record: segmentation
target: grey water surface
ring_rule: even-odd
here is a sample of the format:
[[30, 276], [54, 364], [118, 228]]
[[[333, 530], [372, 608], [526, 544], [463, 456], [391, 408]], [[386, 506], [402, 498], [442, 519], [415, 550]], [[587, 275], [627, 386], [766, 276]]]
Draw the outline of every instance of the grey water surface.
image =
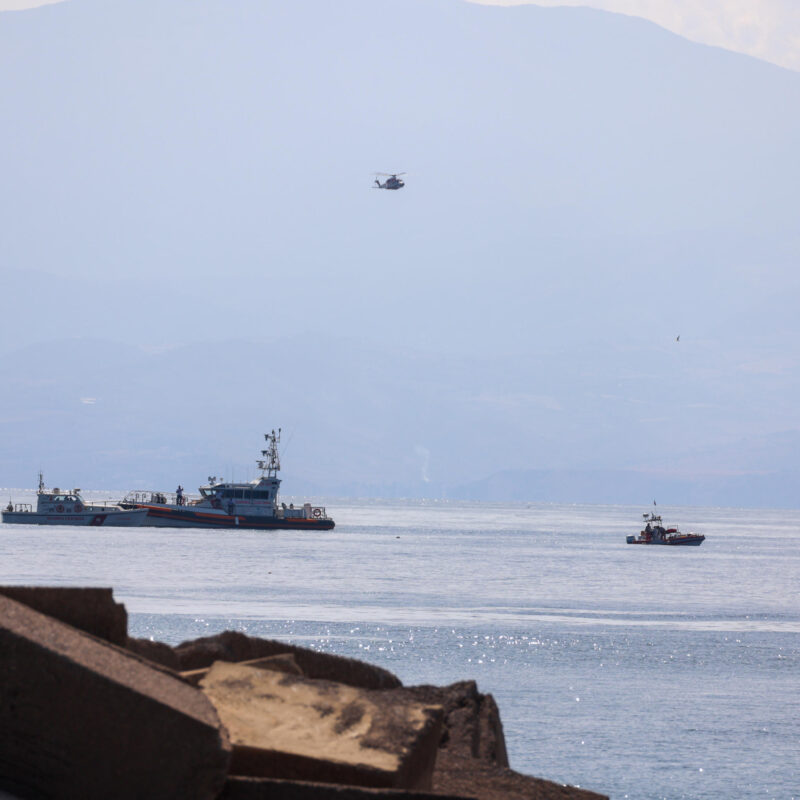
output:
[[499, 702], [513, 769], [607, 793], [613, 798], [800, 798], [800, 556], [797, 515], [781, 510], [664, 508], [665, 521], [707, 534], [701, 548], [635, 547], [625, 545], [625, 535], [639, 530], [642, 509], [616, 506], [505, 505], [434, 502], [327, 502], [338, 527], [324, 533], [1, 526], [0, 582], [8, 584], [111, 585], [130, 613], [130, 634], [173, 643], [230, 628], [368, 660], [393, 670], [406, 684], [451, 682], [472, 677]]

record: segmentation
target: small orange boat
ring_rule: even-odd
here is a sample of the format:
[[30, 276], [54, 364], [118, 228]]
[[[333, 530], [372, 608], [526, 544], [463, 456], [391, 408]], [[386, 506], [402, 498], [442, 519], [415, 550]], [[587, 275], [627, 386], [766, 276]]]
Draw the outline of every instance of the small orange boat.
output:
[[680, 532], [677, 528], [665, 528], [660, 515], [644, 513], [643, 517], [646, 524], [638, 537], [632, 535], [626, 537], [626, 543], [633, 544], [667, 545], [676, 546], [699, 546], [705, 539], [705, 535], [690, 532], [685, 534]]

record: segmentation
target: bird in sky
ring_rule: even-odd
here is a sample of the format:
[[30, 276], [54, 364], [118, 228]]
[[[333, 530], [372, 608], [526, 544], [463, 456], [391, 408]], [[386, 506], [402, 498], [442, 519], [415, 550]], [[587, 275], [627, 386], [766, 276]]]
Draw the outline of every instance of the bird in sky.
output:
[[680, 340], [680, 335], [678, 335], [676, 339], [676, 342], [679, 342]]

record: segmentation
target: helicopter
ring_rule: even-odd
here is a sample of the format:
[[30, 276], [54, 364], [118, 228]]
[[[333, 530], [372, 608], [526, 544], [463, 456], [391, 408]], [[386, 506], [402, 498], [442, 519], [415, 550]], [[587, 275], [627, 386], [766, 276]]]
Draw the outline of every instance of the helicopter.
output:
[[382, 184], [376, 176], [375, 182], [376, 186], [372, 188], [375, 188], [391, 190], [396, 190], [404, 187], [405, 183], [399, 176], [407, 173], [402, 172], [394, 174], [380, 173], [374, 173], [378, 176], [383, 176], [387, 178]]

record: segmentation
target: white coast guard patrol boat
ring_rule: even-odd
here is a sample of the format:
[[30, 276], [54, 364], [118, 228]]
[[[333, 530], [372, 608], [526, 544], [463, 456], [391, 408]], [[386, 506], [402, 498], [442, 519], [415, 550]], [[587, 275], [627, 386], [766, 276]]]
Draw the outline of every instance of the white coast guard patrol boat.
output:
[[58, 488], [46, 489], [40, 471], [35, 512], [31, 503], [9, 503], [2, 513], [3, 523], [51, 525], [99, 526], [139, 526], [145, 524], [147, 513], [137, 509], [125, 509], [116, 504], [87, 504], [80, 493], [81, 489], [63, 490]]
[[190, 498], [184, 495], [181, 487], [176, 493], [153, 491], [136, 491], [128, 493], [120, 505], [124, 508], [146, 510], [147, 518], [143, 525], [162, 527], [272, 529], [327, 530], [334, 528], [334, 520], [327, 516], [325, 508], [306, 503], [296, 507], [292, 504], [278, 503], [278, 493], [281, 480], [276, 477], [280, 467], [278, 447], [281, 428], [266, 435], [267, 448], [261, 451], [262, 458], [257, 461], [262, 477], [248, 483], [221, 482], [210, 476], [207, 484], [199, 488], [200, 498]]

